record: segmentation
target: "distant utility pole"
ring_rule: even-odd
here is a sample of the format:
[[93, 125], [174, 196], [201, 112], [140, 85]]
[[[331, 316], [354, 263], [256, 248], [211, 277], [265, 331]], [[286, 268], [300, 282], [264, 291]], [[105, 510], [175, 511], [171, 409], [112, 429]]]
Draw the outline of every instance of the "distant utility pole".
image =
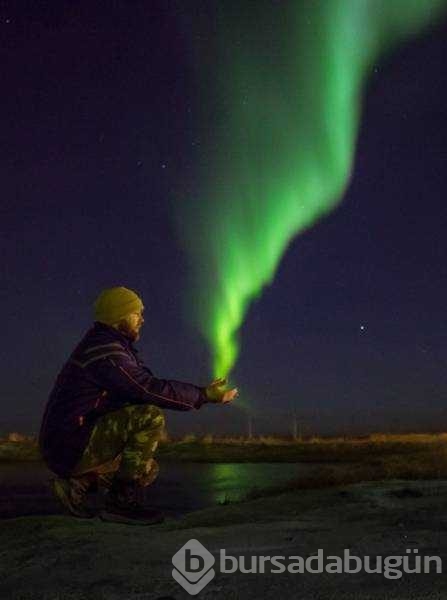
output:
[[296, 441], [301, 441], [302, 437], [301, 425], [299, 424], [297, 415], [296, 408], [294, 408], [292, 416], [293, 434], [293, 439]]
[[251, 439], [253, 438], [253, 419], [251, 415], [248, 415], [248, 438]]

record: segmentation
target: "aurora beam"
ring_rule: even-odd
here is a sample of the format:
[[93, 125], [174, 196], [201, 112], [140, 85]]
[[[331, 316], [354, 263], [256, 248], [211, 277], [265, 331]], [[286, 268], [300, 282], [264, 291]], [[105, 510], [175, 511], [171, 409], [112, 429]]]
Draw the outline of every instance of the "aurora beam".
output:
[[190, 261], [193, 277], [189, 300], [189, 313], [212, 349], [212, 371], [215, 376], [227, 376], [234, 366], [239, 352], [238, 333], [250, 305], [272, 281], [281, 259], [292, 240], [334, 208], [342, 198], [352, 171], [365, 81], [374, 64], [387, 52], [440, 18], [447, 3], [443, 0], [311, 0], [279, 2], [260, 0], [249, 2], [209, 0], [195, 3], [195, 12], [190, 14], [193, 30], [194, 45], [191, 60], [197, 92], [194, 119], [201, 150], [197, 154], [197, 179], [200, 185], [175, 201], [178, 230]]

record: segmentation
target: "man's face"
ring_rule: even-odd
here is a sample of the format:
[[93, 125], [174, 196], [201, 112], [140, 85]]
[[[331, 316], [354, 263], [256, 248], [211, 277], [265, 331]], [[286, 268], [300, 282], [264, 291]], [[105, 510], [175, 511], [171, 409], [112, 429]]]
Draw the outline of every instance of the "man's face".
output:
[[119, 330], [123, 333], [133, 341], [137, 341], [140, 337], [139, 333], [142, 326], [144, 322], [143, 313], [143, 309], [139, 311], [131, 313], [124, 319], [120, 322], [119, 326]]

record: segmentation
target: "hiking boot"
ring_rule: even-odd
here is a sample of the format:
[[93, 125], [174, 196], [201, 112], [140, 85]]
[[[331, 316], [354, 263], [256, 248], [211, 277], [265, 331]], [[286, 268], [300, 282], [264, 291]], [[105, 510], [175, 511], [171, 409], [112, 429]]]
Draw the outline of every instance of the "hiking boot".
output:
[[163, 513], [155, 508], [146, 507], [139, 498], [142, 494], [143, 487], [136, 481], [124, 481], [115, 479], [105, 500], [105, 507], [100, 513], [100, 518], [105, 521], [128, 524], [146, 525], [150, 525], [162, 522], [164, 519]]
[[114, 473], [106, 473], [102, 474], [98, 474], [98, 486], [103, 489], [108, 490], [111, 488], [113, 481], [114, 477]]
[[52, 480], [52, 489], [55, 496], [59, 501], [67, 512], [72, 515], [81, 518], [91, 518], [95, 516], [94, 512], [87, 504], [87, 492], [90, 488], [91, 484], [89, 478], [71, 478], [70, 479], [56, 478]]

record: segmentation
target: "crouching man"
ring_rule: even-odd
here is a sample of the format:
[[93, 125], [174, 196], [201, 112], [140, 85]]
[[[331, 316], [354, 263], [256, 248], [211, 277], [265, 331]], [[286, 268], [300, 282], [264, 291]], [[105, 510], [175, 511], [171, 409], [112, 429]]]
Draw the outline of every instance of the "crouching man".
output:
[[237, 396], [237, 389], [228, 389], [225, 379], [218, 379], [205, 388], [186, 383], [156, 378], [143, 363], [133, 345], [139, 338], [139, 333], [143, 323], [143, 303], [136, 293], [124, 287], [114, 287], [103, 291], [94, 303], [95, 322], [76, 347], [59, 374], [44, 411], [39, 437], [39, 444], [42, 455], [48, 466], [57, 476], [52, 483], [54, 493], [66, 510], [77, 517], [91, 517], [96, 514], [87, 503], [87, 492], [105, 487], [108, 491], [104, 507], [99, 514], [102, 519], [123, 522], [152, 523], [162, 520], [162, 513], [143, 504], [141, 490], [152, 483], [158, 474], [158, 465], [153, 457], [164, 428], [163, 409], [186, 411], [199, 408], [206, 402], [227, 404]]

